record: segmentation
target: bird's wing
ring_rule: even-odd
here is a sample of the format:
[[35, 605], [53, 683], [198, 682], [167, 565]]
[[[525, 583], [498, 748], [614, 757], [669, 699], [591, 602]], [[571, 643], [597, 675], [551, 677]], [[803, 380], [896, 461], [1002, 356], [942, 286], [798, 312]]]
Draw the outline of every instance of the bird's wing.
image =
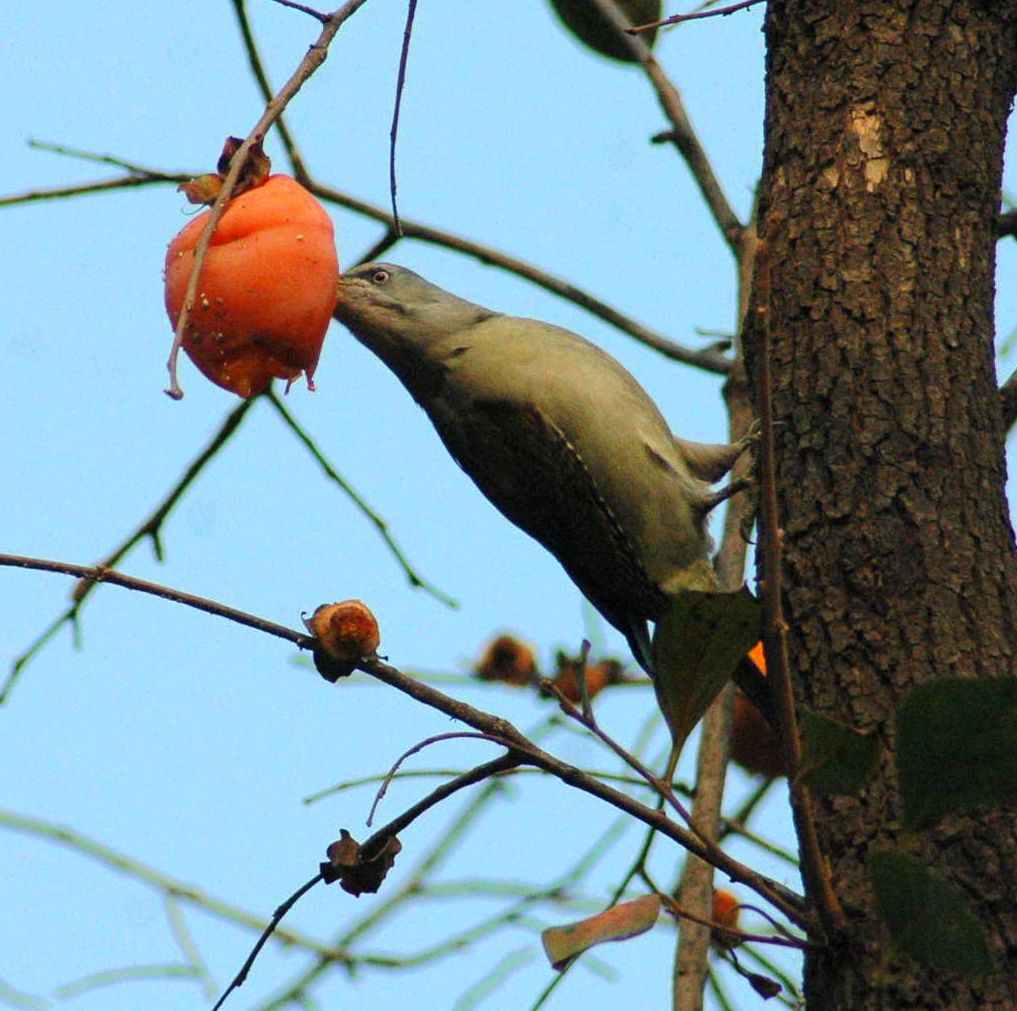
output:
[[536, 405], [503, 400], [476, 399], [447, 401], [439, 396], [426, 408], [448, 450], [489, 500], [510, 520], [550, 550], [590, 601], [615, 627], [630, 635], [633, 617], [656, 617], [665, 602], [662, 594], [645, 572], [632, 542], [604, 498], [579, 450], [560, 428]]

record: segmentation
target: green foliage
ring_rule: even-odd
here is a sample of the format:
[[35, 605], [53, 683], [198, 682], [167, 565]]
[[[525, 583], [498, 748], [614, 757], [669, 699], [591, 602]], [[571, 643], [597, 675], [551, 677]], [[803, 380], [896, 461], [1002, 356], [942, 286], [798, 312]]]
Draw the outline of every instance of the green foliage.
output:
[[898, 713], [898, 768], [904, 825], [914, 830], [932, 827], [944, 816], [983, 807], [1017, 803], [1017, 678], [963, 680], [943, 678], [919, 686], [908, 695]]
[[983, 927], [958, 889], [936, 875], [918, 860], [896, 849], [885, 849], [872, 852], [869, 861], [869, 873], [878, 911], [896, 950], [926, 965], [967, 977], [984, 976], [990, 970], [990, 959]]
[[874, 770], [879, 750], [878, 741], [837, 720], [804, 708], [801, 712], [802, 752], [798, 778], [804, 784], [824, 794], [856, 794], [862, 789]]
[[671, 732], [676, 751], [680, 749], [688, 735], [732, 674], [740, 661], [758, 640], [760, 625], [760, 604], [744, 587], [736, 592], [726, 593], [696, 590], [681, 590], [674, 598], [668, 611], [656, 625], [652, 645], [652, 656], [655, 674], [654, 685], [659, 705]]
[[[551, 0], [551, 5], [566, 28], [590, 48], [608, 57], [621, 61], [636, 62], [628, 49], [619, 39], [613, 27], [589, 0]], [[615, 0], [620, 11], [634, 27], [660, 20], [662, 12], [662, 0]], [[656, 34], [656, 29], [641, 34], [641, 38], [652, 48]]]

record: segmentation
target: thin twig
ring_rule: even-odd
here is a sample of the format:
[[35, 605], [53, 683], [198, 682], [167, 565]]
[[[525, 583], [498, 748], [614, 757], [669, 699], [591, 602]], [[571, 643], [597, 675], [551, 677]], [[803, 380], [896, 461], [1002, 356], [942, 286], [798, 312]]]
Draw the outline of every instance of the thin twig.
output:
[[[482, 244], [447, 231], [402, 218], [400, 222], [404, 237], [460, 252], [486, 265], [494, 266], [527, 280], [545, 290], [577, 305], [669, 359], [696, 367], [713, 374], [724, 375], [730, 370], [730, 359], [715, 347], [693, 349], [671, 340], [639, 323], [585, 290], [519, 259]], [[37, 191], [0, 198], [0, 206], [56, 197], [68, 197], [91, 192], [97, 188], [112, 189], [187, 181], [195, 174], [169, 175], [146, 169], [137, 176], [44, 191]], [[320, 199], [348, 209], [384, 224], [389, 231], [378, 242], [379, 256], [394, 244], [388, 234], [393, 226], [391, 214], [373, 204], [305, 177], [300, 180], [307, 189]]]
[[[231, 411], [204, 448], [187, 468], [182, 476], [152, 513], [118, 546], [93, 568], [112, 569], [139, 543], [146, 538], [151, 540], [157, 560], [163, 561], [161, 530], [167, 518], [185, 491], [235, 432], [254, 401], [245, 401]], [[77, 586], [72, 595], [72, 605], [35, 639], [30, 645], [13, 663], [7, 678], [0, 690], [0, 705], [6, 702], [18, 679], [28, 664], [66, 623], [76, 624], [80, 610], [87, 598], [98, 585], [96, 581], [90, 580]]]
[[[251, 69], [263, 98], [266, 103], [271, 101], [274, 93], [258, 49], [247, 11], [246, 0], [232, 0], [241, 36]], [[308, 178], [309, 174], [298, 146], [281, 112], [274, 123], [295, 177], [298, 181]]]
[[0, 197], [0, 207], [24, 204], [41, 201], [74, 197], [90, 194], [142, 187], [155, 183], [176, 182], [184, 182], [192, 176], [182, 175], [170, 175], [151, 176], [147, 175], [130, 175], [117, 178], [67, 186], [33, 189]]
[[[402, 218], [401, 225], [403, 237], [462, 252], [486, 265], [494, 266], [523, 278], [545, 290], [575, 304], [671, 360], [697, 367], [714, 374], [727, 374], [731, 362], [724, 354], [712, 349], [692, 349], [671, 340], [644, 326], [584, 289], [515, 257], [456, 234]], [[305, 185], [317, 197], [379, 221], [391, 229], [393, 225], [390, 213], [368, 202], [327, 186], [309, 180]]]
[[[696, 914], [685, 908], [677, 901], [665, 892], [658, 892], [663, 904], [675, 917], [707, 927], [711, 931], [718, 931], [738, 937], [744, 940], [801, 950], [809, 946], [808, 940], [796, 938], [792, 936], [779, 936], [747, 932]], [[687, 1005], [679, 1005], [684, 1009]]]
[[[696, 788], [692, 812], [696, 821], [715, 843], [722, 839], [722, 808], [729, 758], [734, 689], [728, 684], [711, 705], [703, 719], [697, 761]], [[744, 367], [742, 339], [754, 264], [755, 230], [752, 223], [741, 232], [738, 254], [738, 303], [734, 347], [737, 356], [722, 389], [728, 416], [728, 439], [734, 444], [749, 431], [753, 418]], [[702, 1009], [711, 945], [711, 932], [701, 926], [688, 925], [679, 932], [674, 965], [672, 1002], [674, 1006], [693, 1011]], [[722, 540], [713, 564], [720, 584], [725, 590], [734, 590], [743, 584], [747, 549], [742, 527], [751, 516], [754, 504], [746, 493], [730, 498], [725, 512]], [[713, 911], [714, 867], [690, 855], [684, 863], [677, 898], [682, 907], [703, 918]], [[733, 482], [747, 477], [751, 468], [750, 454], [742, 454], [729, 477]]]
[[683, 14], [676, 14], [661, 20], [637, 26], [627, 29], [628, 34], [634, 35], [666, 26], [679, 24], [687, 21], [725, 16], [750, 8], [765, 0], [740, 0], [742, 1], [723, 7]]
[[418, 0], [408, 0], [406, 17], [397, 75], [396, 92], [390, 131], [389, 171], [391, 203], [394, 233], [398, 238], [403, 235], [400, 223], [397, 200], [396, 152], [402, 97], [404, 92], [410, 45]]
[[741, 822], [733, 818], [724, 818], [723, 827], [722, 839], [732, 834], [737, 835], [768, 853], [784, 861], [796, 869], [800, 867], [799, 861], [795, 854], [786, 849], [781, 847], [751, 830]]
[[164, 907], [169, 928], [177, 946], [186, 959], [188, 964], [193, 967], [196, 977], [201, 980], [205, 997], [213, 1000], [219, 989], [186, 921], [177, 896], [168, 893], [164, 897]]
[[377, 513], [335, 468], [274, 391], [270, 388], [264, 396], [277, 411], [285, 423], [305, 447], [330, 480], [340, 488], [375, 527], [387, 547], [402, 569], [412, 587], [421, 589], [451, 608], [458, 608], [458, 602], [423, 578], [412, 565], [390, 531], [387, 521]]
[[[85, 857], [129, 875], [162, 892], [169, 898], [180, 900], [223, 920], [253, 930], [262, 931], [267, 924], [264, 918], [213, 897], [194, 886], [168, 876], [144, 863], [117, 851], [66, 826], [6, 810], [0, 810], [0, 827], [44, 839], [67, 847]], [[282, 929], [276, 933], [280, 941], [304, 949], [330, 962], [352, 963], [361, 961], [342, 947], [323, 944], [297, 931]]]
[[270, 0], [278, 5], [304, 13], [314, 18], [323, 24], [327, 23], [329, 16], [322, 12], [293, 0]]
[[460, 790], [500, 775], [524, 761], [525, 757], [518, 749], [507, 742], [498, 742], [512, 749], [505, 755], [482, 764], [439, 786], [429, 794], [372, 834], [360, 847], [366, 859], [383, 847], [388, 840], [399, 833], [432, 808]]
[[[809, 921], [800, 898], [791, 890], [735, 860], [714, 845], [706, 845], [694, 834], [663, 815], [582, 771], [561, 761], [540, 748], [508, 721], [451, 698], [378, 659], [366, 659], [358, 665], [359, 669], [416, 700], [480, 731], [504, 740], [513, 750], [499, 762], [507, 761], [506, 768], [523, 763], [541, 767], [563, 783], [597, 798], [643, 822], [702, 858], [708, 860], [734, 880], [745, 883], [799, 926], [806, 927]], [[0, 554], [0, 567], [4, 565], [73, 575], [79, 578], [110, 582], [121, 587], [146, 593], [206, 612], [290, 641], [302, 649], [312, 648], [315, 640], [306, 635], [208, 599], [113, 571], [55, 561]], [[431, 796], [436, 796], [446, 789], [457, 789], [454, 784], [446, 784]], [[382, 833], [374, 833], [372, 844], [378, 844]], [[498, 762], [493, 762], [482, 768], [494, 769]]]
[[316, 641], [313, 637], [248, 613], [200, 596], [128, 575], [104, 566], [87, 566], [58, 561], [6, 554], [0, 554], [0, 565], [70, 575], [89, 583], [106, 583], [147, 594], [202, 611], [211, 615], [224, 618], [253, 629], [288, 641], [303, 649], [311, 649]]
[[742, 225], [726, 197], [708, 158], [685, 110], [681, 95], [643, 40], [626, 33], [630, 25], [617, 7], [615, 0], [590, 0], [606, 20], [613, 25], [618, 38], [642, 66], [656, 93], [659, 102], [672, 128], [668, 136], [684, 159], [715, 221], [732, 252], [737, 256]]
[[581, 725], [609, 748], [631, 768], [672, 807], [686, 823], [691, 831], [705, 843], [707, 840], [694, 821], [690, 813], [677, 797], [670, 783], [663, 780], [598, 726], [594, 719], [573, 705], [553, 682], [547, 682], [545, 686], [556, 698], [562, 711], [573, 720]]
[[270, 921], [255, 944], [244, 964], [213, 1007], [212, 1011], [218, 1011], [232, 992], [242, 986], [248, 975], [261, 950], [276, 930], [280, 922], [294, 905], [312, 888], [324, 879], [320, 872], [301, 886], [286, 900], [275, 911]]
[[358, 266], [367, 263], [375, 261], [386, 253], [398, 243], [400, 236], [397, 236], [392, 230], [387, 230], [377, 242], [375, 243], [355, 261], [354, 266]]
[[[366, 786], [374, 786], [386, 778], [387, 774], [374, 774], [341, 782], [303, 798], [301, 802], [308, 805], [316, 803], [345, 791]], [[436, 769], [401, 770], [393, 778], [398, 780], [413, 779], [440, 779], [454, 777], [462, 774], [466, 770], [448, 768]], [[651, 789], [651, 785], [640, 778], [599, 770], [589, 773], [607, 782], [613, 782], [632, 788]], [[542, 769], [522, 767], [511, 770], [505, 777], [546, 776]], [[742, 836], [766, 849], [770, 844], [749, 833], [741, 826], [732, 826], [730, 831]], [[775, 849], [769, 850], [779, 855], [783, 852]]]
[[247, 161], [250, 150], [263, 141], [270, 127], [303, 85], [325, 61], [328, 47], [344, 22], [364, 4], [367, 0], [348, 0], [341, 8], [326, 17], [319, 37], [310, 47], [291, 77], [268, 105], [259, 120], [233, 156], [221, 190], [212, 206], [205, 226], [194, 250], [194, 260], [167, 365], [171, 383], [166, 392], [172, 399], [180, 399], [184, 394], [177, 381], [176, 364], [191, 312], [196, 302], [200, 277], [212, 236], [225, 210]]
[[[806, 894], [812, 896], [818, 905], [823, 926], [829, 933], [838, 933], [846, 927], [846, 918], [832, 884], [830, 872], [819, 843], [810, 792], [798, 778], [801, 752], [781, 595], [781, 560], [782, 550], [777, 501], [774, 425], [770, 365], [771, 239], [759, 238], [757, 256], [756, 308], [759, 343], [757, 398], [761, 423], [760, 446], [760, 522], [762, 533], [762, 576], [760, 589], [763, 613], [764, 647], [787, 770], [792, 810], [801, 853], [802, 876], [806, 884]], [[777, 220], [767, 221], [767, 230], [771, 232]]]
[[[488, 734], [482, 733], [451, 732], [432, 736], [420, 742], [403, 752], [396, 760], [386, 775], [382, 779], [371, 806], [365, 824], [370, 827], [379, 804], [386, 794], [389, 786], [404, 761], [413, 755], [418, 753], [433, 744], [449, 740], [467, 739], [474, 740], [483, 740], [509, 748], [510, 744]], [[460, 778], [469, 772], [457, 774], [456, 778]]]

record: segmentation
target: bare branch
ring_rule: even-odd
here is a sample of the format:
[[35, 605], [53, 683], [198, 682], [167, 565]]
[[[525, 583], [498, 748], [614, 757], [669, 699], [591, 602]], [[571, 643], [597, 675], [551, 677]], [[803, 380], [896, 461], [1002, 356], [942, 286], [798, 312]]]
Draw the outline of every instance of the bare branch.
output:
[[[506, 748], [510, 747], [508, 743], [488, 734], [482, 733], [453, 732], [432, 736], [420, 742], [403, 752], [396, 760], [386, 775], [382, 779], [366, 820], [366, 825], [370, 827], [379, 804], [386, 794], [390, 784], [395, 777], [402, 763], [408, 758], [433, 744], [448, 740], [468, 739], [473, 740], [482, 740], [501, 745]], [[456, 775], [457, 779], [470, 775], [470, 771]]]
[[319, 38], [313, 43], [288, 81], [269, 103], [261, 117], [233, 156], [221, 190], [211, 208], [207, 222], [194, 251], [194, 261], [176, 328], [174, 340], [167, 365], [170, 377], [170, 386], [165, 392], [174, 399], [180, 399], [184, 394], [177, 381], [176, 364], [190, 315], [196, 301], [200, 275], [215, 230], [233, 193], [252, 148], [262, 143], [270, 127], [305, 83], [325, 61], [329, 46], [344, 22], [364, 4], [367, 0], [348, 0], [341, 8], [326, 17]]
[[320, 872], [302, 885], [275, 910], [272, 917], [255, 944], [244, 964], [213, 1007], [212, 1011], [219, 1011], [230, 994], [244, 984], [253, 965], [265, 944], [277, 930], [282, 919], [297, 902], [324, 878]]
[[[715, 374], [726, 374], [730, 367], [730, 359], [713, 349], [695, 350], [670, 340], [644, 326], [583, 289], [510, 255], [452, 233], [402, 218], [401, 225], [405, 237], [461, 252], [486, 265], [495, 266], [528, 280], [547, 291], [574, 303], [672, 360], [691, 365]], [[306, 181], [305, 186], [318, 197], [374, 219], [392, 228], [393, 222], [390, 214], [379, 207], [345, 193], [312, 181]]]
[[[247, 12], [246, 0], [232, 0], [241, 36], [253, 74], [266, 104], [271, 101], [274, 93], [270, 83], [259, 52]], [[281, 113], [276, 120], [275, 125], [294, 174], [300, 182], [309, 177], [301, 152]]]
[[633, 35], [659, 28], [694, 20], [725, 16], [750, 8], [765, 0], [741, 0], [741, 2], [734, 3], [727, 6], [683, 14], [676, 14], [661, 20], [627, 29], [628, 34]]
[[278, 5], [304, 13], [314, 18], [324, 25], [328, 22], [329, 15], [310, 7], [292, 0], [270, 0]]
[[[734, 689], [729, 685], [717, 698], [704, 716], [697, 759], [696, 788], [692, 812], [697, 823], [713, 842], [721, 839], [721, 814], [729, 756]], [[756, 241], [755, 227], [752, 221], [743, 231], [739, 243], [738, 270], [738, 304], [736, 358], [722, 390], [728, 414], [728, 438], [736, 443], [749, 431], [753, 418], [742, 354], [742, 337], [754, 269]], [[688, 924], [680, 931], [673, 974], [673, 1006], [695, 1011], [702, 1007], [705, 981], [708, 973], [711, 938], [711, 930]], [[749, 495], [739, 494], [730, 499], [725, 513], [722, 541], [714, 563], [720, 585], [732, 591], [743, 583], [747, 550], [743, 529], [755, 506]], [[712, 865], [691, 856], [685, 862], [676, 899], [684, 909], [705, 918], [713, 911], [714, 871]], [[750, 454], [744, 454], [736, 463], [730, 479], [737, 481], [747, 478], [751, 467]]]
[[1000, 407], [1003, 415], [1004, 429], [1009, 430], [1017, 420], [1017, 371], [1014, 371], [1000, 388], [999, 393]]
[[402, 98], [405, 85], [410, 45], [417, 4], [417, 0], [408, 0], [407, 13], [398, 67], [396, 90], [390, 133], [389, 167], [391, 204], [394, 232], [397, 237], [402, 237], [397, 201], [396, 151]]
[[[562, 762], [540, 748], [508, 721], [451, 698], [377, 659], [366, 659], [358, 665], [359, 669], [420, 702], [489, 735], [502, 739], [511, 750], [504, 760], [511, 759], [511, 765], [526, 763], [541, 768], [566, 784], [587, 793], [636, 818], [751, 888], [800, 926], [807, 927], [809, 920], [801, 898], [789, 889], [733, 859], [713, 844], [706, 844], [695, 835], [663, 815], [575, 767]], [[0, 565], [61, 573], [88, 580], [103, 581], [179, 603], [289, 641], [303, 649], [313, 648], [315, 640], [304, 634], [209, 599], [114, 571], [62, 562], [0, 554]]]
[[[660, 892], [660, 896], [664, 905], [675, 917], [705, 926], [711, 931], [716, 930], [749, 941], [799, 949], [803, 949], [809, 945], [807, 940], [787, 935], [783, 928], [777, 927], [786, 936], [778, 936], [746, 932], [698, 915], [683, 907], [667, 893]], [[680, 1005], [684, 1009], [690, 1005]]]
[[282, 402], [273, 390], [269, 389], [265, 396], [280, 415], [285, 423], [302, 443], [330, 480], [340, 487], [374, 526], [405, 574], [412, 587], [421, 589], [451, 608], [456, 608], [460, 605], [454, 598], [445, 593], [423, 578], [411, 564], [392, 534], [387, 523], [338, 472], [316, 444]]
[[200, 596], [128, 575], [103, 566], [86, 566], [65, 562], [5, 554], [0, 554], [0, 565], [74, 576], [87, 583], [107, 583], [154, 596], [220, 617], [290, 642], [302, 649], [311, 649], [316, 640], [312, 637], [248, 613]]
[[[237, 429], [254, 401], [245, 401], [231, 411], [206, 446], [190, 464], [181, 478], [147, 519], [104, 559], [94, 566], [93, 570], [113, 569], [142, 539], [151, 539], [157, 560], [163, 560], [161, 530], [167, 518], [183, 494]], [[21, 674], [28, 664], [49, 641], [65, 624], [77, 622], [81, 607], [98, 584], [94, 579], [78, 584], [72, 595], [72, 605], [49, 626], [13, 663], [7, 678], [0, 690], [0, 706], [5, 702]]]
[[[365, 857], [383, 846], [387, 840], [402, 831], [423, 814], [461, 789], [497, 776], [513, 768], [525, 759], [513, 748], [507, 754], [476, 767], [450, 781], [439, 786], [424, 798], [407, 809], [368, 838], [361, 846], [361, 850]], [[506, 747], [510, 747], [509, 743], [498, 741]]]
[[[137, 879], [170, 897], [187, 903], [225, 921], [253, 930], [261, 931], [267, 926], [264, 918], [218, 899], [187, 883], [171, 877], [142, 862], [119, 852], [66, 826], [6, 810], [0, 810], [0, 826], [64, 846], [92, 860]], [[307, 950], [331, 962], [351, 964], [355, 958], [342, 948], [326, 945], [296, 931], [280, 928], [276, 933], [279, 940]]]
[[673, 807], [686, 823], [694, 834], [706, 841], [686, 807], [678, 799], [670, 783], [663, 780], [600, 728], [591, 713], [583, 712], [571, 703], [552, 681], [545, 681], [543, 687], [555, 696], [562, 711], [573, 720], [581, 725], [608, 747], [624, 762], [631, 768], [663, 799]]
[[671, 126], [667, 139], [672, 141], [684, 159], [715, 221], [732, 252], [737, 257], [739, 253], [739, 242], [743, 226], [734, 212], [724, 193], [687, 114], [680, 93], [668, 77], [644, 41], [627, 33], [629, 24], [618, 9], [614, 0], [591, 0], [606, 20], [614, 26], [618, 37], [642, 66], [656, 92], [660, 104]]
[[[485, 245], [444, 230], [402, 218], [400, 222], [404, 236], [459, 252], [523, 278], [556, 295], [579, 306], [671, 360], [690, 365], [714, 374], [725, 375], [730, 369], [730, 359], [715, 346], [702, 349], [693, 349], [673, 341], [646, 327], [585, 290], [519, 259]], [[102, 189], [114, 189], [172, 182], [177, 183], [193, 178], [194, 173], [171, 175], [139, 166], [137, 175], [80, 186], [37, 191], [0, 198], [0, 205], [77, 195]], [[390, 213], [368, 202], [315, 181], [304, 175], [299, 179], [307, 189], [322, 200], [336, 204], [385, 224], [388, 231], [361, 261], [380, 255], [397, 242]], [[296, 147], [289, 150], [295, 173], [303, 170]], [[83, 152], [78, 156], [97, 161], [108, 156], [93, 156]], [[71, 149], [62, 149], [62, 153], [72, 154]]]
[[[777, 504], [775, 446], [769, 354], [770, 250], [768, 239], [758, 240], [756, 306], [760, 344], [758, 359], [758, 400], [761, 425], [760, 450], [761, 524], [763, 545], [761, 585], [765, 653], [780, 729], [790, 789], [792, 812], [801, 849], [802, 871], [807, 893], [815, 897], [820, 910], [823, 928], [835, 934], [844, 928], [846, 917], [833, 887], [827, 862], [818, 840], [810, 791], [798, 778], [801, 750], [787, 647], [786, 626], [783, 618], [781, 579], [781, 535]], [[773, 216], [767, 223], [767, 232], [771, 232], [780, 222]]]

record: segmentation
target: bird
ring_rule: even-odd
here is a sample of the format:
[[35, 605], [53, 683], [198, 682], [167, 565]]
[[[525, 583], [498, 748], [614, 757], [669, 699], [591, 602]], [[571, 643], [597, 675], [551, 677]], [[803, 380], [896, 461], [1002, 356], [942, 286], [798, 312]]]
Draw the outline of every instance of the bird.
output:
[[710, 511], [744, 485], [738, 482], [713, 490], [746, 449], [747, 441], [709, 445], [676, 437], [651, 397], [617, 360], [580, 335], [550, 323], [495, 312], [445, 291], [404, 266], [374, 261], [351, 269], [340, 278], [334, 317], [393, 372], [430, 419], [446, 449], [489, 501], [509, 520], [548, 549], [596, 610], [624, 635], [637, 662], [652, 676], [653, 664], [648, 623], [658, 621], [679, 589], [717, 587], [707, 558], [712, 546], [706, 523]]

